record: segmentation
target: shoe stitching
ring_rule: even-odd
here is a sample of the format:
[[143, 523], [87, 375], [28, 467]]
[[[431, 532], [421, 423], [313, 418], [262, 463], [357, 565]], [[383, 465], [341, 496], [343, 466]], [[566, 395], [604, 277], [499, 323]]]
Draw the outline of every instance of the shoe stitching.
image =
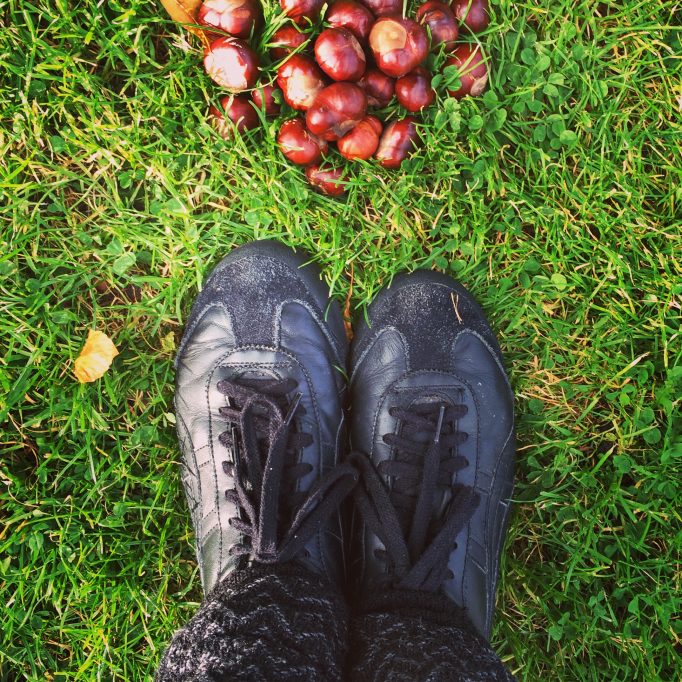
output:
[[[213, 433], [213, 415], [211, 411], [210, 394], [210, 387], [216, 367], [215, 364], [208, 374], [205, 386], [205, 394], [206, 406], [208, 414], [208, 442], [211, 459], [215, 462], [214, 434]], [[223, 562], [223, 535], [220, 508], [220, 498], [218, 486], [217, 471], [217, 467], [213, 466], [213, 476], [215, 495], [216, 521], [219, 528], [219, 547], [218, 545], [219, 555], [218, 566], [222, 566]]]
[[313, 318], [317, 326], [323, 334], [332, 349], [334, 355], [334, 359], [341, 365], [345, 365], [345, 358], [341, 357], [335, 338], [329, 331], [329, 324], [314, 311], [308, 302], [300, 299], [292, 298], [282, 302], [276, 309], [275, 320], [275, 332], [274, 339], [279, 345], [281, 342], [281, 320], [284, 306], [294, 303], [300, 305], [306, 309]]
[[[186, 329], [181, 340], [173, 365], [176, 370], [179, 368], [182, 357], [197, 327], [204, 319], [207, 313], [213, 308], [220, 308], [227, 316], [229, 321], [231, 334], [234, 334], [234, 318], [226, 304], [220, 301], [205, 304], [203, 309]], [[190, 311], [190, 318], [193, 312]]]
[[408, 372], [410, 369], [410, 361], [408, 349], [409, 347], [405, 335], [396, 328], [392, 326], [386, 326], [381, 329], [367, 342], [367, 346], [362, 352], [357, 360], [351, 362], [353, 369], [349, 383], [352, 384], [356, 374], [365, 360], [367, 355], [376, 345], [382, 335], [392, 330], [399, 337], [405, 354], [405, 358]]
[[[208, 394], [213, 376], [219, 368], [238, 368], [242, 369], [257, 368], [272, 368], [286, 366], [284, 362], [269, 362], [229, 363], [224, 361], [231, 355], [242, 350], [265, 350], [280, 353], [291, 359], [300, 370], [304, 376], [309, 389], [317, 427], [317, 441], [320, 445], [320, 457], [318, 461], [318, 470], [322, 472], [321, 459], [322, 455], [321, 446], [321, 422], [318, 396], [308, 371], [306, 367], [291, 353], [285, 349], [259, 345], [245, 345], [230, 349], [215, 361], [209, 373], [206, 385], [208, 408]], [[209, 441], [211, 448], [211, 457], [215, 460], [215, 454], [213, 446], [212, 419], [209, 408]], [[223, 557], [222, 526], [220, 522], [220, 514], [218, 513], [218, 524], [220, 525], [219, 564], [223, 564]], [[318, 538], [318, 551], [324, 567], [325, 572], [329, 578], [329, 570], [324, 558], [321, 546], [321, 534]], [[213, 466], [217, 498], [219, 496], [217, 482], [217, 467]], [[217, 503], [216, 508], [220, 509]]]
[[[237, 350], [243, 350], [239, 347], [229, 350], [214, 363], [207, 375], [205, 386], [207, 412], [209, 416], [208, 423], [209, 436], [208, 443], [210, 452], [215, 493], [216, 524], [208, 531], [202, 534], [205, 538], [216, 526], [219, 530], [219, 534], [218, 553], [219, 553], [218, 566], [222, 566], [224, 562], [223, 531], [221, 517], [220, 495], [217, 474], [218, 469], [215, 465], [216, 455], [214, 446], [213, 417], [209, 398], [210, 394], [210, 387], [215, 373], [218, 369], [223, 367], [222, 361]], [[257, 366], [262, 367], [264, 363], [258, 363]], [[256, 363], [250, 363], [245, 366], [252, 366]]]
[[[444, 289], [449, 292], [462, 296], [472, 307], [476, 317], [480, 319], [490, 329], [490, 325], [484, 312], [472, 294], [465, 289], [460, 283], [455, 281], [456, 286], [443, 282], [434, 281], [399, 283], [397, 289], [390, 291], [394, 282], [392, 281], [390, 285], [384, 289], [384, 292], [394, 293], [405, 290], [412, 289], [423, 289], [433, 288]], [[368, 341], [368, 346], [373, 344], [380, 334], [387, 329], [392, 329], [402, 336], [402, 334], [398, 329], [391, 325], [387, 325], [380, 329], [376, 338]], [[457, 332], [456, 337], [463, 332], [470, 331], [478, 335], [478, 333], [462, 322], [456, 322], [457, 326], [461, 326], [464, 328]], [[356, 362], [353, 363], [356, 368], [360, 366], [361, 362], [369, 348], [365, 348]], [[371, 321], [366, 323], [366, 329], [371, 333], [372, 325]], [[416, 270], [415, 273], [431, 273], [435, 271]], [[492, 350], [489, 344], [483, 339], [482, 339], [486, 346]], [[376, 305], [375, 301], [370, 307]], [[405, 345], [409, 349], [409, 343]], [[502, 369], [504, 373], [504, 367]]]
[[[288, 366], [283, 361], [269, 362], [239, 362], [233, 363], [224, 361], [232, 354], [244, 350], [266, 350], [282, 354], [292, 361], [293, 364], [299, 369], [306, 379], [306, 383], [309, 389], [317, 428], [317, 442], [321, 444], [322, 440], [321, 435], [321, 422], [319, 404], [319, 397], [313, 383], [307, 368], [295, 355], [285, 349], [254, 345], [252, 346], [241, 346], [228, 352], [218, 359], [211, 372], [211, 377], [218, 368], [229, 368], [250, 369], [269, 368], [274, 370], [277, 367], [283, 367]], [[317, 465], [321, 465], [320, 461]]]
[[[466, 386], [475, 404], [477, 417], [476, 462], [480, 462], [480, 445], [481, 441], [480, 426], [480, 403], [470, 383], [466, 380], [460, 378], [461, 383]], [[479, 492], [486, 493], [487, 498], [487, 502], [485, 506], [484, 527], [484, 537], [488, 536], [489, 532], [491, 497], [489, 491], [482, 491], [478, 485], [479, 479], [479, 467], [476, 466], [475, 471], [474, 488]], [[464, 562], [464, 568], [462, 578], [462, 595], [467, 594], [470, 583], [470, 579], [466, 567], [466, 562]], [[491, 484], [490, 489], [494, 489], [498, 470], [502, 460], [502, 456], [496, 458], [493, 469], [491, 473]], [[513, 414], [512, 416], [512, 423], [505, 439], [503, 447], [499, 450], [503, 453], [513, 435], [514, 431]], [[486, 559], [486, 568], [490, 564], [495, 565], [494, 556], [491, 564], [491, 559], [489, 559], [488, 544], [486, 543], [484, 547]], [[467, 525], [466, 529], [467, 537], [467, 550], [464, 555], [468, 554], [470, 538], [470, 532], [471, 520]], [[488, 629], [488, 616], [489, 606], [486, 601], [486, 629]], [[474, 514], [480, 513], [481, 507]]]
[[[194, 331], [209, 309], [213, 307], [219, 307], [227, 313], [230, 323], [232, 333], [234, 333], [234, 318], [224, 302], [219, 301], [211, 303], [207, 303], [204, 309], [197, 313], [197, 318], [185, 329], [174, 363], [176, 370], [181, 355], [188, 344]], [[278, 306], [277, 320], [281, 319], [281, 309], [287, 302], [298, 302], [304, 305], [315, 318], [334, 350], [337, 360], [341, 360], [341, 364], [345, 364], [345, 359], [339, 357], [339, 353], [342, 349], [337, 348], [334, 335], [328, 335], [323, 327], [329, 324], [310, 309], [310, 304], [300, 299], [289, 299]], [[208, 278], [203, 283], [198, 295], [206, 291], [218, 274], [230, 266], [235, 266], [247, 259], [254, 258], [255, 253], [249, 253], [228, 262], [228, 257], [223, 258], [211, 272]], [[297, 279], [308, 293], [316, 306], [318, 306], [310, 286], [300, 274], [301, 268], [291, 268], [289, 264], [278, 258], [272, 256], [260, 255], [263, 260], [282, 266]], [[189, 316], [194, 312], [191, 309]]]
[[[395, 380], [384, 389], [377, 407], [373, 415], [373, 424], [371, 438], [372, 447], [371, 457], [374, 452], [374, 446], [377, 436], [377, 427], [379, 416], [387, 399], [387, 394], [393, 392], [403, 393], [410, 391], [423, 390], [424, 387], [414, 387], [396, 388], [397, 384], [411, 376], [417, 376], [423, 373], [449, 375], [449, 373], [439, 370], [420, 370], [417, 372], [411, 372], [408, 370]], [[444, 385], [439, 388], [445, 389], [447, 388], [451, 390], [456, 387]], [[437, 388], [439, 386], [429, 386], [428, 389]]]
[[[374, 461], [375, 447], [377, 443], [377, 428], [379, 416], [388, 398], [389, 393], [393, 391], [394, 386], [401, 381], [413, 374], [418, 374], [422, 372], [412, 373], [408, 370], [386, 388], [382, 393], [376, 410], [373, 415], [373, 422], [371, 438], [371, 450], [368, 454], [371, 461]], [[364, 574], [365, 561], [367, 556], [364, 550], [365, 543], [363, 540], [362, 545], [362, 573]], [[432, 373], [445, 374], [447, 373], [437, 370], [433, 370]], [[394, 448], [391, 446], [389, 450], [389, 457], [393, 454]], [[414, 386], [413, 390], [419, 388]]]
[[483, 336], [473, 329], [467, 327], [459, 331], [456, 335], [452, 345], [451, 357], [456, 356], [455, 349], [460, 336], [464, 334], [470, 334], [476, 337], [485, 347], [491, 355], [502, 375], [509, 391], [511, 392], [511, 384], [505, 368], [501, 358], [501, 351], [497, 352], [486, 340]]
[[[501, 351], [496, 351], [482, 335], [467, 325], [456, 333], [452, 346], [454, 357], [454, 349], [461, 335], [465, 333], [469, 333], [478, 338], [491, 355], [502, 374], [508, 392], [513, 401], [513, 394], [510, 381], [501, 358]], [[391, 326], [386, 326], [381, 329], [368, 341], [367, 345], [353, 365], [353, 371], [351, 377], [351, 384], [360, 367], [383, 333], [390, 329], [397, 333], [401, 339], [406, 355], [408, 370], [398, 381], [405, 377], [409, 372], [410, 360], [404, 335], [398, 330]], [[476, 462], [480, 462], [480, 405], [469, 383], [455, 374], [456, 379], [468, 388], [477, 410], [477, 425]], [[386, 395], [394, 386], [398, 382], [393, 382], [383, 392], [378, 407], [373, 416], [372, 442], [372, 452], [369, 456], [373, 456], [378, 416], [385, 402]], [[489, 494], [484, 521], [484, 538], [489, 534], [491, 496]], [[491, 481], [491, 489], [494, 491], [502, 456], [495, 460]], [[503, 454], [514, 434], [514, 417], [512, 409], [512, 422], [503, 446], [499, 452]], [[484, 314], [471, 295], [465, 296], [474, 306], [474, 312], [490, 327]], [[429, 286], [435, 286], [459, 293], [461, 292], [445, 284], [430, 282]], [[462, 581], [463, 591], [470, 584], [466, 569], [463, 572]], [[474, 487], [478, 490], [477, 484], [479, 480], [479, 466], [475, 467]], [[490, 621], [488, 614], [489, 608], [486, 602], [486, 628], [489, 629]], [[470, 522], [467, 526], [467, 551], [470, 540]], [[496, 558], [492, 557], [491, 564], [494, 570], [499, 562]], [[450, 372], [445, 372], [438, 370], [425, 370], [445, 374], [453, 374], [454, 370]], [[364, 542], [362, 542], [362, 553], [363, 567], [365, 561]], [[407, 392], [411, 389], [407, 388], [393, 389], [397, 392]], [[487, 546], [485, 547], [486, 566], [489, 562]], [[423, 286], [423, 283], [416, 283], [411, 286]], [[429, 390], [438, 388], [429, 386]], [[367, 325], [367, 329], [371, 329], [371, 325]]]
[[[513, 494], [514, 486], [513, 478], [514, 458], [509, 462], [504, 462], [510, 466], [512, 477], [512, 481], [511, 488], [508, 500], [500, 499], [497, 504], [496, 512], [499, 513], [500, 504], [504, 504], [506, 508], [502, 514], [501, 522], [496, 524], [498, 532], [497, 543], [501, 545], [508, 517], [511, 510], [511, 498]], [[492, 557], [492, 574], [494, 582], [494, 587], [496, 588], [499, 578], [498, 571], [500, 560], [499, 552]], [[491, 629], [494, 612], [495, 599], [492, 599], [489, 605], [486, 621], [487, 630]], [[514, 426], [512, 421], [512, 427], [500, 452], [504, 452], [514, 437]], [[502, 458], [496, 463], [492, 478], [491, 488], [494, 487], [497, 479], [497, 474]], [[493, 589], [493, 596], [497, 590]]]
[[[197, 519], [199, 507], [199, 501], [201, 498], [201, 480], [198, 474], [198, 466], [196, 456], [196, 452], [193, 446], [190, 432], [182, 416], [177, 415], [177, 422], [184, 431], [186, 441], [190, 442], [190, 447], [183, 449], [181, 445], [181, 465], [182, 469], [192, 475], [197, 484], [199, 494], [196, 500], [193, 496], [187, 495], [187, 491], [192, 489], [192, 485], [187, 485], [185, 489], [188, 502], [192, 502], [190, 510], [193, 520]], [[188, 461], [188, 454], [192, 458], [194, 466], [192, 467]], [[195, 542], [195, 552], [198, 548], [199, 542]]]
[[[372, 433], [372, 451], [369, 456], [373, 459], [375, 448], [378, 419], [387, 399], [387, 395], [393, 391], [405, 393], [422, 388], [435, 389], [439, 386], [395, 388], [395, 385], [410, 375], [427, 374], [440, 374], [454, 377], [460, 384], [465, 386], [471, 396], [476, 407], [477, 418], [476, 423], [476, 462], [480, 462], [480, 444], [481, 440], [479, 415], [481, 411], [480, 403], [470, 383], [450, 371], [436, 370], [421, 370], [416, 373], [406, 372], [383, 391], [377, 408], [374, 413]], [[465, 563], [461, 578], [461, 586], [462, 594], [466, 593], [470, 581]], [[491, 496], [487, 494], [488, 500], [484, 521], [484, 538], [489, 532], [489, 508], [491, 504]], [[495, 462], [492, 474], [492, 489], [497, 478], [497, 474], [502, 458], [498, 457]], [[512, 424], [500, 452], [504, 452], [514, 432], [513, 417]], [[474, 488], [480, 492], [480, 489], [477, 484], [479, 480], [479, 468], [477, 463], [475, 468], [474, 483]], [[465, 557], [469, 549], [471, 521], [466, 526], [467, 547]], [[463, 392], [462, 388], [449, 385], [439, 387], [450, 390], [455, 389]], [[485, 546], [486, 567], [490, 562], [488, 548]], [[488, 603], [486, 603], [486, 627], [488, 624]], [[366, 558], [363, 541], [362, 546], [363, 557], [363, 565]], [[491, 564], [495, 566], [495, 560]]]
[[209, 417], [209, 438], [210, 450], [213, 467], [213, 475], [216, 498], [216, 519], [219, 530], [219, 558], [218, 562], [219, 574], [224, 562], [223, 532], [220, 509], [221, 510], [220, 502], [221, 498], [219, 489], [217, 476], [218, 468], [215, 464], [216, 458], [214, 445], [213, 426], [213, 417], [210, 408], [209, 396], [211, 383], [217, 370], [222, 368], [231, 366], [243, 368], [250, 368], [257, 367], [259, 368], [271, 366], [274, 371], [274, 366], [282, 363], [236, 363], [235, 365], [223, 364], [223, 361], [232, 354], [237, 351], [252, 348], [247, 346], [246, 348], [242, 347], [233, 348], [228, 351], [214, 363], [208, 374], [206, 382], [206, 398]]
[[[345, 365], [345, 358], [340, 357], [343, 349], [338, 347], [336, 338], [327, 329], [328, 323], [320, 318], [307, 302], [300, 299], [291, 299], [282, 303], [277, 307], [275, 336], [279, 342], [281, 335], [281, 326], [278, 335], [277, 322], [281, 322], [284, 305], [293, 302], [303, 306], [311, 315], [331, 347], [334, 357], [341, 366]], [[230, 331], [234, 334], [234, 318], [227, 306], [221, 301], [206, 304], [205, 309], [197, 313], [197, 317], [185, 331], [173, 367], [178, 368], [183, 353], [190, 341], [195, 330], [212, 308], [219, 308], [226, 314], [230, 327]], [[320, 448], [320, 457], [318, 461], [318, 471], [322, 471], [321, 423], [318, 396], [313, 386], [307, 370], [296, 358], [281, 349], [276, 349], [276, 352], [282, 352], [293, 359], [302, 371], [308, 384], [315, 414]], [[216, 266], [204, 283], [200, 293], [206, 290], [217, 275], [231, 265], [236, 265], [248, 258], [253, 258], [254, 254], [246, 254], [241, 258], [222, 262]], [[210, 529], [209, 534], [216, 526], [220, 529], [219, 552], [219, 566], [223, 563], [222, 525], [220, 521], [217, 470], [214, 465], [213, 470], [214, 485], [216, 492], [217, 525]], [[295, 276], [316, 304], [310, 287], [297, 271], [281, 260], [270, 256], [261, 256], [266, 260], [282, 266]], [[209, 447], [211, 459], [215, 460], [213, 429], [213, 418], [211, 414], [209, 397], [210, 378], [206, 386], [206, 401], [209, 414], [209, 442], [200, 448]], [[318, 536], [318, 549], [324, 565], [324, 554], [321, 550], [321, 537]], [[251, 363], [240, 366], [244, 368], [257, 366], [262, 367], [264, 363]], [[335, 461], [338, 461], [338, 430], [334, 455]], [[219, 364], [232, 352], [243, 348], [233, 349], [219, 359]], [[216, 363], [208, 375], [212, 378], [217, 368]], [[196, 464], [196, 450], [192, 444], [191, 451]], [[266, 350], [263, 346], [245, 347]], [[343, 423], [343, 414], [342, 412], [341, 426]], [[325, 573], [329, 574], [326, 565]], [[198, 549], [201, 543], [197, 542]]]

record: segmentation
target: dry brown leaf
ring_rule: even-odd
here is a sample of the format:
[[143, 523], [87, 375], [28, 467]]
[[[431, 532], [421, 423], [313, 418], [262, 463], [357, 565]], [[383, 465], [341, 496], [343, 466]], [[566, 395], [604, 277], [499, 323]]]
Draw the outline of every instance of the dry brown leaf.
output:
[[344, 325], [348, 341], [352, 341], [353, 337], [352, 319], [351, 310], [351, 302], [354, 280], [354, 265], [351, 261], [350, 268], [349, 281], [349, 289], [346, 298], [343, 313]]
[[201, 29], [191, 24], [197, 24], [197, 15], [199, 8], [203, 0], [159, 0], [173, 20], [185, 26], [185, 28], [200, 38], [204, 46], [208, 46], [210, 42], [205, 32]]
[[114, 358], [119, 352], [114, 344], [108, 336], [102, 332], [97, 330], [89, 330], [85, 344], [79, 356], [74, 363], [74, 374], [80, 383], [92, 382], [102, 377], [111, 365]]

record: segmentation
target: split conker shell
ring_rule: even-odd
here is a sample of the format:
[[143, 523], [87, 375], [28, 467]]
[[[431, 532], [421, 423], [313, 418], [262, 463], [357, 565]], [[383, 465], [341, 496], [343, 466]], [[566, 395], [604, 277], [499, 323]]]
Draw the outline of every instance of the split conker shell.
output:
[[218, 85], [234, 92], [240, 92], [252, 88], [256, 81], [258, 73], [258, 59], [256, 55], [246, 43], [240, 39], [229, 37], [221, 37], [212, 42], [206, 49], [204, 59], [204, 65], [207, 73]]
[[484, 91], [488, 81], [488, 72], [483, 53], [480, 45], [460, 44], [446, 61], [444, 66], [457, 66], [461, 82], [460, 88], [456, 90], [448, 90], [448, 94], [456, 99], [460, 99], [467, 95], [478, 96]]
[[198, 23], [207, 27], [221, 30], [235, 37], [248, 38], [254, 30], [258, 29], [262, 23], [262, 9], [258, 0], [204, 0], [198, 11], [197, 18]]
[[398, 78], [406, 74], [415, 68], [427, 58], [429, 48], [427, 35], [423, 27], [411, 19], [391, 16], [378, 19], [372, 28], [369, 38], [369, 44], [378, 68], [391, 77]]
[[363, 90], [353, 83], [335, 83], [323, 89], [317, 96], [306, 114], [306, 125], [311, 132], [329, 141], [337, 140], [348, 132], [356, 125], [366, 117], [367, 99]]
[[415, 119], [411, 117], [406, 118], [389, 123], [385, 128], [380, 140], [378, 149], [375, 155], [381, 166], [390, 169], [397, 169], [411, 152], [416, 148], [419, 139]]
[[314, 51], [318, 66], [332, 79], [338, 81], [356, 81], [363, 75], [366, 65], [365, 55], [357, 39], [351, 31], [345, 28], [330, 28], [321, 32], [315, 43]]

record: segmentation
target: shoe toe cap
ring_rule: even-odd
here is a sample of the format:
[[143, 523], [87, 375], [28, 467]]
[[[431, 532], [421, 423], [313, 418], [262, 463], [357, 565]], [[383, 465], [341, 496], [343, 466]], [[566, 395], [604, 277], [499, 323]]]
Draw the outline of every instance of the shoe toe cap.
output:
[[247, 343], [251, 345], [272, 345], [276, 342], [277, 321], [284, 303], [293, 300], [300, 300], [315, 308], [317, 304], [300, 274], [288, 264], [270, 256], [257, 253], [250, 253], [234, 258], [229, 256], [220, 263], [204, 286], [194, 305], [188, 325], [190, 327], [208, 311], [215, 306], [224, 308], [232, 320], [236, 343]]
[[460, 285], [448, 276], [432, 271], [416, 271], [396, 277], [390, 287], [384, 290], [368, 309], [369, 333], [362, 333], [354, 348], [354, 362], [362, 354], [375, 335], [388, 327], [399, 330], [404, 342], [410, 370], [436, 369], [440, 370], [450, 368], [458, 336], [465, 331], [472, 331], [482, 339], [489, 350], [501, 362], [500, 349], [483, 312], [471, 295]]

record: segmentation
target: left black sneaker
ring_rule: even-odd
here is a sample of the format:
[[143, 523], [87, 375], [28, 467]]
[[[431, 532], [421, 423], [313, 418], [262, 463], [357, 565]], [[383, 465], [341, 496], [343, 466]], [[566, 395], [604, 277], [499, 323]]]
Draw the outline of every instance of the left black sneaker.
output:
[[234, 250], [212, 271], [192, 309], [176, 360], [176, 422], [182, 456], [182, 477], [195, 529], [197, 554], [203, 586], [207, 593], [230, 572], [253, 564], [277, 564], [294, 561], [339, 586], [342, 582], [344, 562], [339, 506], [357, 480], [357, 473], [347, 464], [337, 466], [344, 447], [345, 368], [347, 343], [339, 306], [329, 301], [317, 267], [307, 264], [309, 257], [272, 241], [254, 242]]
[[353, 565], [362, 593], [369, 594], [383, 587], [408, 591], [442, 592], [464, 611], [477, 630], [488, 640], [492, 624], [499, 559], [503, 544], [513, 482], [514, 448], [513, 423], [513, 398], [497, 341], [480, 307], [460, 284], [444, 275], [426, 270], [396, 277], [391, 286], [381, 292], [367, 310], [368, 323], [362, 322], [356, 332], [351, 351], [351, 446], [357, 452], [352, 459], [362, 471], [361, 483], [355, 492], [358, 523], [354, 533], [358, 549]]

